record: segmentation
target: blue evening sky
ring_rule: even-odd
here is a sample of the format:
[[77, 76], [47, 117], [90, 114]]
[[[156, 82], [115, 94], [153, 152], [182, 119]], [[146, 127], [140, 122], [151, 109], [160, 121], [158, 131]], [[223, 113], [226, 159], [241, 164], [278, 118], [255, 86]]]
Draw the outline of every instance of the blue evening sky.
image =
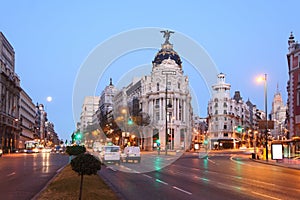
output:
[[[0, 23], [0, 31], [2, 31], [14, 48], [16, 55], [16, 72], [21, 80], [21, 86], [30, 96], [34, 103], [45, 103], [49, 120], [54, 122], [56, 131], [61, 139], [69, 139], [79, 118], [73, 119], [72, 96], [74, 86], [78, 71], [87, 57], [97, 46], [113, 36], [126, 31], [146, 27], [154, 27], [172, 30], [188, 36], [202, 46], [210, 56], [219, 70], [227, 75], [226, 81], [231, 84], [231, 97], [237, 89], [239, 90], [245, 102], [248, 98], [261, 109], [264, 110], [264, 90], [263, 85], [257, 85], [254, 81], [256, 75], [268, 73], [268, 110], [271, 111], [271, 103], [277, 84], [285, 102], [287, 98], [286, 86], [288, 75], [286, 56], [287, 52], [287, 40], [292, 30], [296, 40], [300, 37], [300, 30], [298, 9], [300, 5], [299, 1], [261, 1], [257, 0], [247, 1], [167, 1], [95, 1], [55, 0], [47, 1], [29, 0], [19, 1], [13, 0], [5, 1], [1, 0]], [[109, 80], [109, 76], [113, 78], [114, 82], [120, 81], [126, 72], [139, 65], [150, 64], [158, 50], [145, 50], [126, 55], [115, 61], [112, 66], [102, 78], [95, 92], [98, 96]], [[194, 77], [194, 73], [188, 68], [188, 63], [183, 60], [183, 71], [189, 76], [190, 83], [198, 99], [199, 109], [194, 112], [201, 116], [206, 116], [206, 107], [210, 97], [203, 81], [198, 77]], [[47, 96], [53, 96], [53, 101], [49, 103], [46, 100]], [[158, 49], [165, 39], [161, 38]], [[175, 51], [177, 45], [173, 42]], [[125, 72], [120, 72], [122, 67]], [[76, 117], [81, 113], [75, 113]]]

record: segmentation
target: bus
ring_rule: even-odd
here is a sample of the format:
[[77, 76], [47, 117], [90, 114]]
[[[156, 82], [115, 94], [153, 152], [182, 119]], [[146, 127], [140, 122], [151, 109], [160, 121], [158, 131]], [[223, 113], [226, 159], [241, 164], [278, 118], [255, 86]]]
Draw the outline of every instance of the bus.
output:
[[39, 151], [39, 146], [40, 146], [39, 142], [35, 141], [25, 141], [25, 147], [24, 152], [29, 153], [38, 153]]

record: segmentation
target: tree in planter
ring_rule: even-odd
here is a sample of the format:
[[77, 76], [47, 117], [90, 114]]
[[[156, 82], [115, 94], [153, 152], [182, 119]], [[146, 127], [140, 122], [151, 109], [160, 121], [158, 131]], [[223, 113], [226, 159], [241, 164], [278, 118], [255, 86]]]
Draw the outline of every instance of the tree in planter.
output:
[[86, 152], [86, 148], [83, 146], [67, 146], [66, 151], [66, 152], [69, 156], [69, 164], [73, 158], [73, 157]]
[[70, 155], [70, 156], [74, 155], [78, 155], [86, 152], [86, 148], [83, 146], [67, 146], [66, 151], [66, 153]]
[[80, 187], [79, 200], [81, 200], [82, 193], [83, 179], [83, 175], [96, 175], [98, 170], [102, 169], [101, 168], [101, 162], [97, 158], [90, 154], [89, 154], [84, 153], [80, 154], [75, 158], [71, 160], [71, 164], [72, 170], [73, 170], [78, 173], [81, 177]]

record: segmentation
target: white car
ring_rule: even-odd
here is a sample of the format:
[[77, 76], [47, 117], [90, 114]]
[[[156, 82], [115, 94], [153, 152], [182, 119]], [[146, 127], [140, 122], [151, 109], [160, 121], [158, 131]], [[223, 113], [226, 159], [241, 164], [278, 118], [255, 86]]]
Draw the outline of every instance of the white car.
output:
[[102, 163], [115, 162], [120, 163], [120, 146], [112, 145], [110, 146], [106, 146], [102, 147], [102, 149], [100, 155], [100, 159]]
[[123, 162], [127, 162], [130, 161], [135, 162], [136, 160], [139, 164], [141, 160], [140, 152], [140, 148], [137, 146], [128, 146], [124, 148], [124, 153], [122, 154], [122, 158]]
[[2, 157], [3, 153], [2, 149], [0, 149], [0, 157]]

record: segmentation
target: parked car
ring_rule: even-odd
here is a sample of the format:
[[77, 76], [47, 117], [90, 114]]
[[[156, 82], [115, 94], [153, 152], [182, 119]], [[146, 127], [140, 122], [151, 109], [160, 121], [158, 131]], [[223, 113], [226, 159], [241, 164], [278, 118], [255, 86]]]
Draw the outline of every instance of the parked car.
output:
[[140, 152], [140, 148], [137, 146], [128, 146], [124, 148], [124, 153], [122, 155], [122, 161], [125, 162], [131, 161], [133, 162], [137, 161], [139, 164], [141, 160]]
[[0, 156], [1, 158], [3, 154], [3, 150], [1, 149], [0, 149]]

